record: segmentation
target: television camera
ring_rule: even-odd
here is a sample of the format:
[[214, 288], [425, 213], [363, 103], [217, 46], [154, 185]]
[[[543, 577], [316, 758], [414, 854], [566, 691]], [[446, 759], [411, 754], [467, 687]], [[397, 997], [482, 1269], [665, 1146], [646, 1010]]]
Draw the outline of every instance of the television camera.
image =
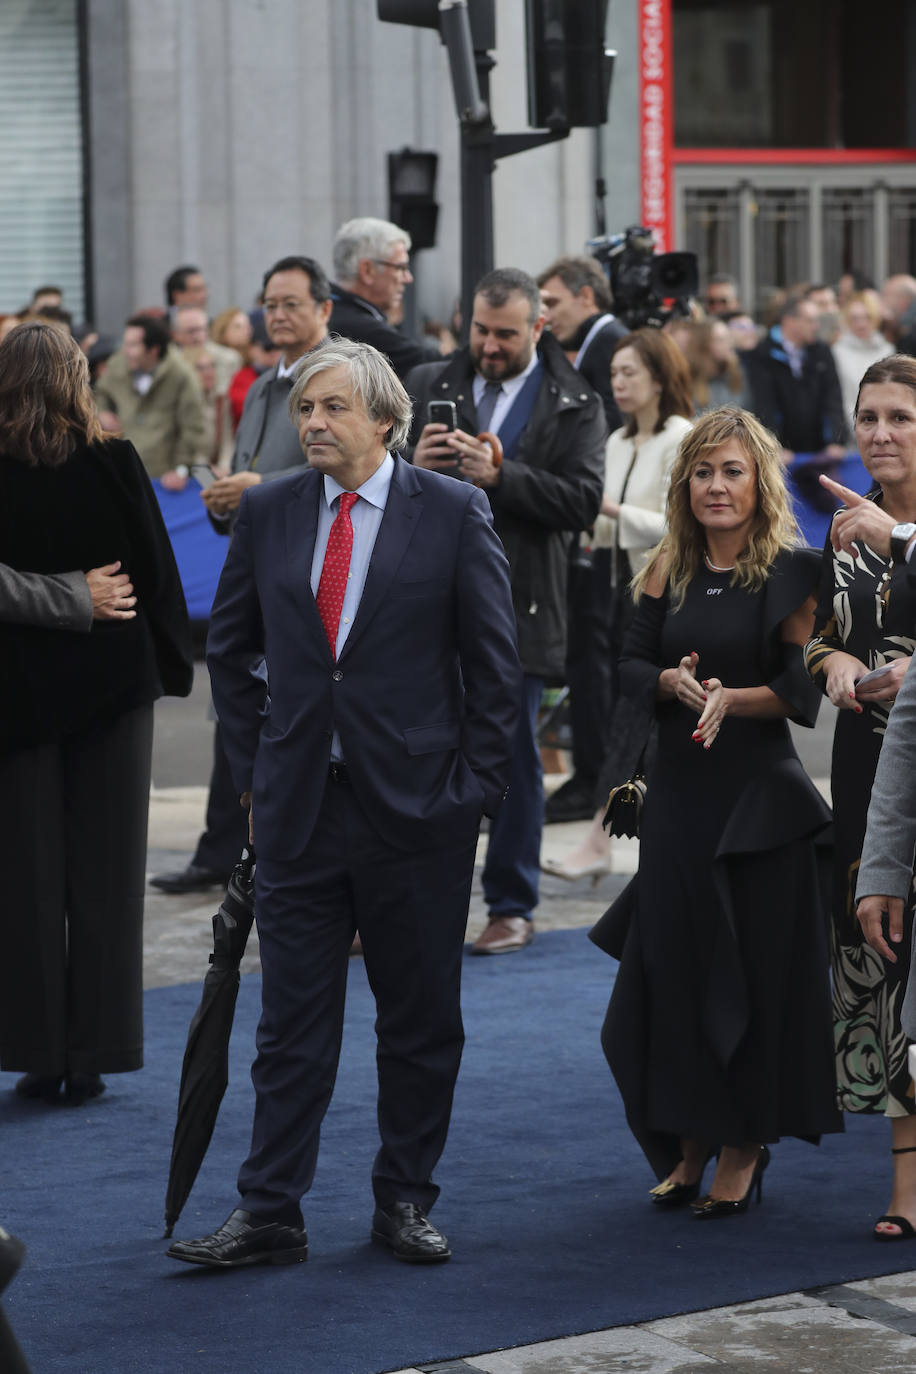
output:
[[653, 229], [641, 226], [632, 226], [621, 232], [588, 240], [587, 251], [600, 261], [609, 278], [616, 314], [631, 330], [643, 326], [662, 327], [670, 318], [689, 316], [689, 299], [697, 294], [699, 287], [697, 256], [689, 252], [655, 253]]

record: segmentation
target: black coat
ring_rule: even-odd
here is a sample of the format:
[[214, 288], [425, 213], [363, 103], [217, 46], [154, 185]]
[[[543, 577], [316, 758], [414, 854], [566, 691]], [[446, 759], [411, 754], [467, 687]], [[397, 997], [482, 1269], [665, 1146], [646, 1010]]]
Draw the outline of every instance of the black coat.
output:
[[[571, 540], [594, 523], [603, 496], [606, 422], [600, 399], [573, 369], [555, 340], [545, 333], [537, 346], [545, 372], [530, 420], [522, 433], [514, 458], [503, 463], [498, 484], [487, 491], [495, 525], [508, 555], [521, 661], [526, 673], [556, 681], [565, 680], [568, 551]], [[452, 400], [456, 403], [458, 428], [475, 435], [478, 430], [472, 388], [474, 369], [466, 347], [444, 362], [422, 366], [410, 373], [405, 384], [416, 408], [409, 446], [411, 454], [427, 421], [428, 400]]]
[[845, 444], [848, 434], [840, 385], [832, 352], [827, 344], [818, 341], [805, 348], [801, 378], [795, 378], [782, 344], [769, 333], [749, 355], [748, 369], [753, 411], [762, 422], [777, 435], [782, 445], [794, 453], [817, 453], [829, 444]]
[[89, 569], [119, 561], [130, 576], [138, 599], [135, 620], [94, 622], [90, 633], [0, 623], [0, 755], [63, 737], [154, 700], [163, 694], [188, 696], [194, 675], [188, 615], [173, 552], [151, 484], [131, 442], [113, 439], [78, 449], [61, 467], [31, 466], [15, 458], [0, 454], [0, 561], [18, 570], [45, 573]]
[[579, 366], [579, 373], [600, 396], [603, 404], [609, 433], [623, 426], [624, 420], [614, 400], [610, 380], [610, 363], [614, 352], [621, 339], [627, 336], [628, 330], [618, 319], [611, 319], [597, 332], [589, 344]]
[[421, 345], [390, 324], [381, 311], [372, 304], [335, 283], [332, 287], [333, 308], [328, 325], [329, 333], [370, 344], [386, 355], [395, 371], [402, 380], [412, 368], [438, 355], [438, 350]]

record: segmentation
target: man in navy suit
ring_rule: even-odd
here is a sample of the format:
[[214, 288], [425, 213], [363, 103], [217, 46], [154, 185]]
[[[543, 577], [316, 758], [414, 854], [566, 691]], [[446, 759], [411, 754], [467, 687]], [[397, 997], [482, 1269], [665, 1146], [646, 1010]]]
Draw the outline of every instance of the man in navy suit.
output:
[[[477, 488], [413, 468], [394, 453], [408, 434], [411, 412], [406, 393], [384, 357], [368, 344], [332, 339], [303, 360], [289, 401], [310, 469], [246, 492], [212, 612], [208, 655], [215, 701], [236, 788], [250, 810], [257, 851], [256, 906], [263, 980], [257, 1058], [251, 1072], [257, 1096], [251, 1151], [239, 1174], [240, 1207], [214, 1235], [171, 1245], [171, 1257], [217, 1267], [300, 1261], [308, 1254], [300, 1202], [313, 1180], [321, 1121], [330, 1101], [339, 1053], [350, 942], [358, 928], [377, 1008], [380, 1148], [373, 1164], [373, 1238], [410, 1263], [447, 1260], [448, 1242], [426, 1217], [439, 1192], [431, 1177], [445, 1142], [463, 1038], [459, 999], [460, 968], [480, 816], [494, 813], [506, 789], [521, 680], [507, 562], [485, 498]], [[263, 658], [269, 684], [251, 670]]]

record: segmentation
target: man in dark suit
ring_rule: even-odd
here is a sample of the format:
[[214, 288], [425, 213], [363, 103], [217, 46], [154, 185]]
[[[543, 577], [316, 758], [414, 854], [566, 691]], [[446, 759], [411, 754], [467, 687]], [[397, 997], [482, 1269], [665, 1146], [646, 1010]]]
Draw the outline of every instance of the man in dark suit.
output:
[[[522, 951], [533, 937], [532, 913], [539, 899], [539, 858], [544, 806], [542, 770], [536, 735], [537, 716], [545, 681], [563, 682], [566, 656], [568, 554], [572, 539], [595, 522], [603, 493], [606, 426], [600, 399], [572, 368], [555, 339], [545, 332], [538, 285], [526, 272], [506, 267], [487, 274], [475, 287], [469, 344], [446, 361], [414, 369], [406, 385], [417, 406], [412, 434], [414, 464], [460, 476], [485, 488], [509, 561], [524, 681], [508, 799], [490, 833], [482, 882], [490, 920], [472, 948], [480, 956]], [[454, 403], [458, 425], [451, 434], [442, 423], [427, 423], [430, 400]], [[495, 463], [492, 444], [477, 433], [495, 433], [503, 450], [502, 464]]]
[[[797, 292], [786, 297], [779, 322], [747, 357], [754, 414], [779, 437], [787, 464], [792, 464], [797, 455], [820, 455], [820, 463], [811, 465], [813, 469], [844, 457], [848, 431], [837, 370], [830, 347], [818, 339], [819, 313], [815, 304]], [[816, 474], [810, 484], [817, 493]]]
[[[571, 777], [546, 800], [545, 819], [548, 823], [590, 819], [594, 813], [602, 756], [600, 742], [606, 739], [610, 724], [612, 697], [612, 602], [611, 549], [590, 549], [588, 531], [571, 546], [568, 593], [568, 632], [566, 683], [569, 688], [573, 770]], [[623, 419], [612, 395], [609, 367], [614, 351], [629, 331], [613, 314], [609, 282], [599, 262], [586, 254], [560, 257], [537, 277], [547, 325], [578, 371], [602, 399], [609, 434], [623, 425]]]
[[413, 281], [409, 256], [411, 240], [407, 231], [388, 221], [367, 217], [348, 221], [338, 230], [333, 247], [333, 266], [336, 279], [332, 286], [333, 308], [329, 326], [330, 332], [347, 338], [370, 343], [385, 355], [399, 377], [403, 379], [411, 368], [424, 361], [439, 356], [437, 349], [420, 344], [392, 324], [389, 317], [399, 318], [406, 287]]
[[[302, 356], [325, 340], [331, 307], [330, 283], [322, 267], [311, 257], [288, 256], [275, 263], [265, 274], [263, 282], [264, 314], [270, 342], [284, 351], [280, 361], [260, 376], [248, 390], [236, 438], [231, 474], [213, 482], [201, 494], [213, 524], [220, 533], [229, 534], [245, 489], [302, 469], [305, 461], [295, 425], [290, 420], [288, 404], [296, 367]], [[221, 738], [221, 730], [217, 723], [205, 825], [192, 858], [184, 868], [155, 875], [150, 884], [169, 894], [182, 894], [224, 885], [244, 843], [244, 818], [240, 814]]]
[[617, 344], [630, 331], [613, 313], [610, 284], [598, 261], [589, 255], [569, 255], [555, 260], [537, 277], [546, 324], [575, 367], [601, 398], [605, 411], [608, 433], [620, 427], [624, 420], [614, 400], [610, 380], [610, 361]]
[[[373, 1238], [408, 1263], [446, 1260], [449, 1244], [425, 1216], [438, 1194], [431, 1175], [444, 1145], [463, 1041], [459, 999], [459, 975], [480, 816], [495, 813], [506, 786], [520, 680], [507, 562], [482, 492], [412, 468], [390, 452], [405, 441], [411, 405], [392, 368], [372, 346], [334, 339], [301, 364], [290, 400], [311, 470], [246, 493], [212, 612], [208, 655], [215, 699], [236, 788], [250, 807], [257, 853], [256, 904], [263, 982], [257, 1058], [252, 1073], [257, 1098], [251, 1152], [239, 1175], [241, 1206], [215, 1234], [169, 1248], [176, 1259], [218, 1267], [302, 1261], [308, 1249], [299, 1202], [313, 1180], [321, 1122], [330, 1099], [340, 1047], [348, 950], [358, 928], [377, 1005], [380, 1149], [375, 1160]], [[250, 670], [263, 655], [271, 688]]]

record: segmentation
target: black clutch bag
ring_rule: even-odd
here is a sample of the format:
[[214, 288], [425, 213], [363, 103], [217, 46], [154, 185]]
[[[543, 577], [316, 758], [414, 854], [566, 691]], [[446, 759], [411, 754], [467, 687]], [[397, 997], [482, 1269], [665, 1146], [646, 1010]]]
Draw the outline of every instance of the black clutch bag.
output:
[[642, 809], [647, 793], [647, 783], [640, 768], [632, 778], [611, 790], [602, 824], [612, 836], [638, 837]]

